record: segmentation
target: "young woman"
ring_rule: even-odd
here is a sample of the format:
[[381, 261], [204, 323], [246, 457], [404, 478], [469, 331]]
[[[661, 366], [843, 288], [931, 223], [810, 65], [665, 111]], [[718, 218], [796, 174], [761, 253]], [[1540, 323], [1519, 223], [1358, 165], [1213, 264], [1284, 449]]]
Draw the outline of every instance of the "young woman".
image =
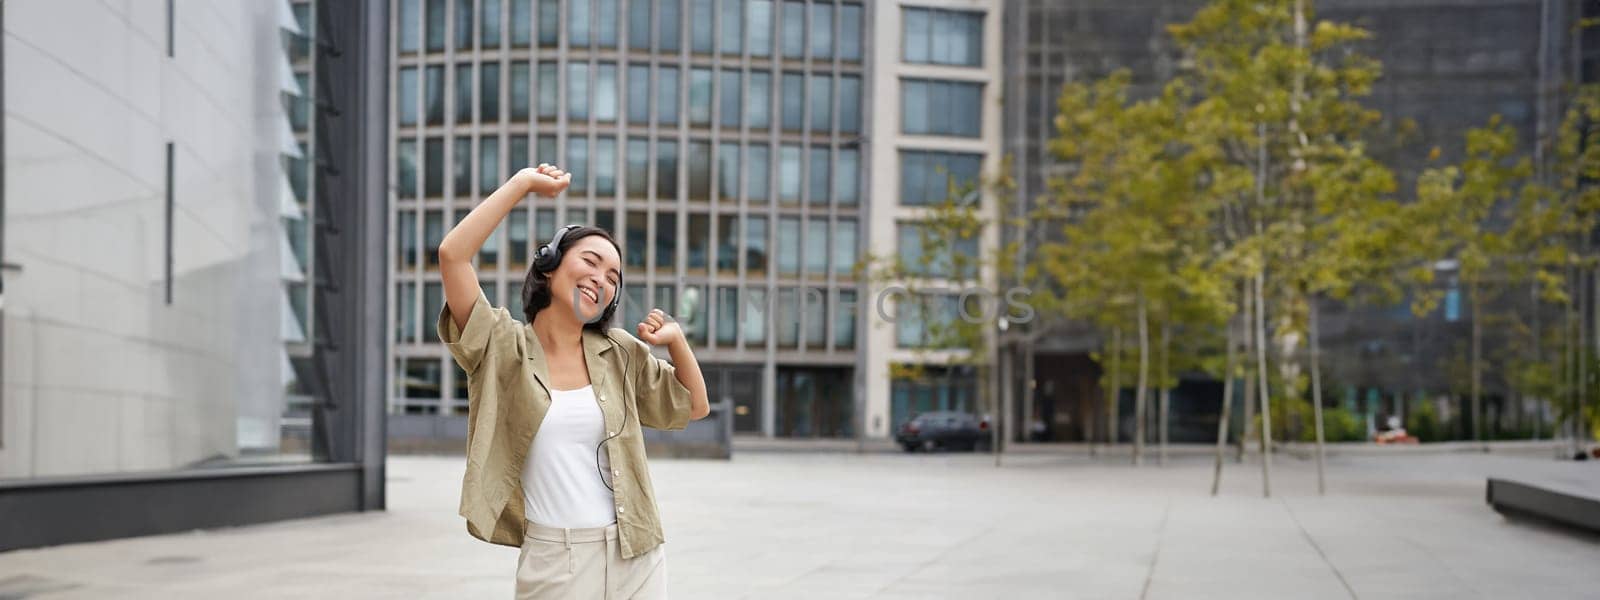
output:
[[[553, 197], [567, 188], [571, 176], [552, 165], [520, 170], [464, 218], [442, 241], [438, 252], [446, 302], [437, 324], [441, 338], [468, 377], [469, 411], [467, 464], [459, 510], [471, 535], [488, 542], [522, 548], [516, 578], [517, 598], [667, 598], [662, 532], [640, 428], [678, 429], [709, 414], [706, 388], [696, 359], [678, 324], [657, 308], [636, 326], [638, 339], [608, 325], [617, 308], [622, 280], [620, 250], [608, 232], [593, 227], [567, 226], [536, 253], [522, 288], [525, 325], [505, 309], [491, 306], [481, 290], [471, 259], [511, 209], [527, 195]], [[656, 358], [642, 341], [668, 348], [672, 363]]]

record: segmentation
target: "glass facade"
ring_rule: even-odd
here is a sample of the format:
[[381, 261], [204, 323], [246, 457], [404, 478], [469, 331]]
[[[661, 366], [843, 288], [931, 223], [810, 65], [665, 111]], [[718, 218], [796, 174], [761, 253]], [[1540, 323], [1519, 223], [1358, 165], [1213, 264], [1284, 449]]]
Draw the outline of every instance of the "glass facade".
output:
[[[853, 138], [862, 131], [863, 4], [855, 1], [689, 0], [393, 0], [400, 21], [393, 58], [395, 222], [407, 230], [396, 235], [392, 289], [407, 299], [395, 301], [393, 412], [451, 415], [464, 405], [461, 377], [435, 339], [434, 320], [443, 303], [435, 252], [444, 233], [517, 169], [542, 162], [560, 164], [574, 176], [564, 197], [534, 209], [518, 207], [479, 253], [477, 267], [486, 291], [522, 319], [520, 291], [530, 253], [565, 223], [586, 222], [613, 228], [629, 270], [624, 309], [615, 325], [629, 329], [651, 307], [664, 308], [685, 323], [703, 363], [757, 363], [772, 343], [805, 355], [854, 351], [855, 308], [840, 309], [841, 299], [858, 297], [853, 268], [859, 254], [862, 156]], [[768, 304], [781, 298], [796, 303], [787, 311]]]

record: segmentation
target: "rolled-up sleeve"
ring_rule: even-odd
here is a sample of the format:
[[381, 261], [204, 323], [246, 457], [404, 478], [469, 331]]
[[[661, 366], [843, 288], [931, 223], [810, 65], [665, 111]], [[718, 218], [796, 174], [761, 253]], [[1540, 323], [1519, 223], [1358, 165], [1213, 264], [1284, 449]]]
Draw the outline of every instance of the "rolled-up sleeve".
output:
[[635, 382], [635, 397], [639, 422], [643, 426], [661, 430], [680, 430], [685, 428], [688, 422], [691, 409], [690, 391], [677, 379], [675, 367], [668, 361], [655, 357], [644, 342], [635, 339], [633, 343], [633, 375]]
[[439, 314], [436, 327], [439, 337], [461, 368], [470, 375], [476, 372], [498, 331], [505, 329], [513, 320], [506, 309], [492, 307], [480, 288], [479, 294], [473, 306], [465, 330], [458, 329], [448, 305], [444, 306]]

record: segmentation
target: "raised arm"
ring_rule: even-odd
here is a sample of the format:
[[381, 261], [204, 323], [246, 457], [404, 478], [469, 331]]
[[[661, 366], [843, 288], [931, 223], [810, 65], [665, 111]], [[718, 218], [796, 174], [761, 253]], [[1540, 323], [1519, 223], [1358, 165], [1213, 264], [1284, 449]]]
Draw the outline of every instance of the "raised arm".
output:
[[445, 235], [439, 246], [438, 255], [445, 299], [457, 328], [464, 330], [480, 290], [473, 259], [489, 236], [515, 205], [531, 192], [552, 198], [566, 189], [570, 182], [570, 175], [551, 165], [542, 164], [535, 168], [521, 169], [476, 207]]

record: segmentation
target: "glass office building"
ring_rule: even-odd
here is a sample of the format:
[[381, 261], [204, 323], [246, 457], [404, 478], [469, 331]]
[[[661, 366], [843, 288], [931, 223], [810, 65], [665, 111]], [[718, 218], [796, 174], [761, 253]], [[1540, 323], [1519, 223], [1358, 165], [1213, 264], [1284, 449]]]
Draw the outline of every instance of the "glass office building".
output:
[[477, 257], [486, 297], [521, 318], [521, 287], [532, 252], [565, 223], [590, 223], [614, 232], [625, 261], [624, 309], [614, 325], [630, 330], [651, 307], [661, 307], [683, 323], [704, 368], [714, 401], [731, 400], [735, 431], [778, 436], [850, 436], [858, 387], [862, 284], [853, 271], [865, 245], [868, 107], [867, 5], [860, 2], [740, 0], [393, 0], [391, 5], [392, 313], [392, 414], [459, 416], [467, 412], [465, 378], [436, 339], [433, 320], [443, 305], [435, 251], [445, 232], [518, 168], [546, 161], [563, 166], [575, 179], [559, 199], [531, 198], [513, 211]]

